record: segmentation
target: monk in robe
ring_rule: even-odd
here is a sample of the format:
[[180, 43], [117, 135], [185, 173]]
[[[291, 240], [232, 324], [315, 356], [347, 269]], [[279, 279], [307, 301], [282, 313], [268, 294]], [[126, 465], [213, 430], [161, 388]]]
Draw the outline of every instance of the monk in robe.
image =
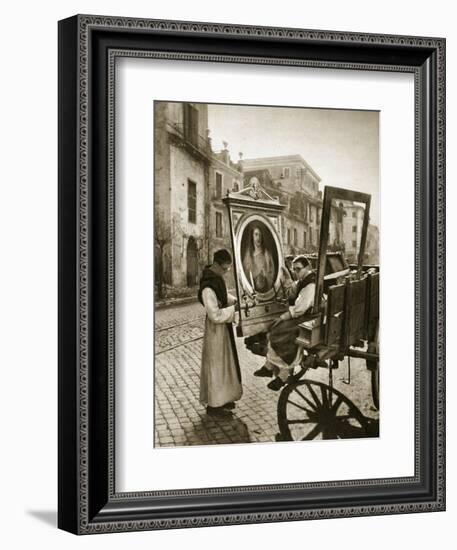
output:
[[236, 298], [228, 294], [224, 276], [231, 269], [232, 259], [230, 253], [225, 249], [215, 252], [212, 265], [205, 267], [201, 278], [198, 296], [199, 300], [205, 308], [206, 314], [201, 364], [200, 385], [200, 402], [205, 405], [207, 414], [211, 416], [226, 417], [231, 417], [235, 402], [241, 398], [242, 394], [241, 373], [239, 365], [232, 324], [234, 320], [236, 308]]
[[292, 302], [287, 311], [280, 316], [269, 329], [268, 336], [268, 342], [266, 362], [261, 368], [254, 372], [254, 376], [267, 377], [277, 376], [266, 386], [277, 392], [285, 383], [292, 369], [297, 358], [298, 346], [295, 341], [299, 333], [298, 325], [304, 321], [311, 312], [314, 302], [316, 286], [316, 277], [307, 258], [303, 256], [298, 256], [294, 259], [292, 267], [297, 280], [286, 285]]

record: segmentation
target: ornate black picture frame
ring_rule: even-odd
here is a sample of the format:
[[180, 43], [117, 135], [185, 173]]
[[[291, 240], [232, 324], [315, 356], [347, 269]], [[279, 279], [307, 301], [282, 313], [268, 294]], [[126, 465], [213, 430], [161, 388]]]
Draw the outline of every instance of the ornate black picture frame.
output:
[[[77, 15], [59, 22], [59, 482], [58, 525], [62, 529], [79, 534], [297, 520], [445, 510], [445, 496], [444, 249], [445, 153], [445, 40], [441, 38], [394, 36], [341, 32]], [[114, 60], [118, 56], [211, 61], [413, 73], [415, 85], [415, 351], [415, 473], [414, 477], [259, 486], [191, 489], [132, 493], [117, 493], [114, 484], [114, 387], [113, 356], [114, 278], [113, 109]]]

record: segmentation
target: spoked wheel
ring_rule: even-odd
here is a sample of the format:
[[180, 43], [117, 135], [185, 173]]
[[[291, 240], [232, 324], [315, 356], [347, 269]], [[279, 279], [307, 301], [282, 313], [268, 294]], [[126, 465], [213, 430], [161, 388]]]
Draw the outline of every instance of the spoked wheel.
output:
[[370, 369], [371, 371], [371, 388], [373, 404], [376, 409], [379, 410], [379, 362], [377, 362], [376, 366]]
[[369, 421], [349, 398], [334, 388], [320, 382], [305, 379], [288, 385], [282, 390], [278, 402], [278, 423], [280, 431], [280, 440], [285, 441], [321, 439], [335, 439], [365, 437], [370, 436], [370, 428]]

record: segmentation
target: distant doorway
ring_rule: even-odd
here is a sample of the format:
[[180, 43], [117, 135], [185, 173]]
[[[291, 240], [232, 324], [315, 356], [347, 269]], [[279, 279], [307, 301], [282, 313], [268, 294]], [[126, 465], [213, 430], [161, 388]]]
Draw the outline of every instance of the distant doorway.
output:
[[198, 252], [196, 242], [194, 238], [190, 237], [188, 241], [187, 248], [187, 286], [190, 287], [197, 285], [198, 281]]

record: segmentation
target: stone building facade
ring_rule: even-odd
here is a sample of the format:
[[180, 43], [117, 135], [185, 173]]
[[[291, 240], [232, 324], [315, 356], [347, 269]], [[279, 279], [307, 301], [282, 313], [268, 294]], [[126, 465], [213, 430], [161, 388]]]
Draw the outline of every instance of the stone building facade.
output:
[[380, 261], [380, 237], [379, 230], [378, 226], [369, 223], [367, 232], [366, 253], [366, 263], [373, 265], [379, 265]]
[[[248, 159], [231, 160], [227, 142], [221, 151], [213, 152], [208, 125], [208, 108], [207, 104], [171, 102], [155, 102], [154, 110], [155, 244], [156, 283], [160, 296], [163, 285], [179, 288], [197, 286], [204, 265], [211, 263], [214, 252], [222, 247], [231, 250], [231, 239], [228, 212], [222, 201], [229, 191], [236, 191], [247, 185], [254, 176], [271, 197], [277, 197], [284, 206], [281, 222], [284, 255], [318, 252], [323, 193], [319, 189], [320, 177], [300, 155], [293, 155]], [[363, 208], [348, 201], [332, 206], [329, 230], [329, 248], [335, 250], [344, 248], [351, 261], [360, 243]], [[373, 230], [370, 234], [374, 252], [379, 239]]]
[[350, 263], [357, 261], [358, 253], [360, 246], [362, 230], [364, 214], [364, 206], [350, 201], [344, 201], [340, 204], [344, 207], [343, 228], [343, 239], [346, 256]]
[[164, 102], [156, 102], [154, 110], [155, 122], [154, 148], [155, 198], [155, 243], [156, 277], [161, 277], [163, 283], [176, 287], [197, 285], [202, 267], [206, 260], [207, 244], [207, 235], [208, 193], [212, 152], [208, 132], [208, 116], [207, 105], [203, 104]]
[[322, 194], [319, 188], [321, 179], [308, 163], [299, 155], [288, 155], [250, 159], [244, 159], [240, 161], [244, 174], [244, 186], [248, 185], [251, 178], [256, 176], [262, 185], [270, 196], [279, 198], [280, 203], [284, 205], [285, 209], [282, 218], [282, 227], [283, 249], [285, 255], [294, 255], [300, 253], [309, 253], [318, 251], [319, 236], [322, 207]]
[[[350, 201], [342, 201], [340, 204], [344, 212], [343, 219], [343, 241], [345, 254], [349, 263], [357, 263], [358, 257], [361, 241], [362, 231], [365, 209], [363, 205]], [[373, 224], [368, 224], [366, 244], [365, 247], [364, 264], [379, 264], [379, 230], [377, 226]]]
[[211, 263], [214, 252], [221, 248], [231, 249], [231, 241], [228, 214], [222, 200], [228, 191], [239, 189], [243, 180], [238, 164], [231, 160], [227, 143], [222, 151], [216, 153], [212, 150], [208, 127], [208, 108], [207, 104], [171, 102], [155, 102], [155, 117], [154, 155], [155, 191], [155, 257], [157, 286], [168, 285], [176, 288], [197, 286], [204, 265]]
[[[209, 199], [207, 225], [207, 233], [208, 237], [207, 244], [208, 248], [207, 253], [207, 260], [210, 264], [215, 251], [222, 248], [232, 249], [229, 218], [227, 209], [221, 200], [226, 196], [229, 191], [238, 191], [242, 186], [243, 176], [240, 170], [239, 164], [232, 161], [228, 148], [228, 144], [224, 142], [224, 149], [218, 152], [213, 153], [210, 169], [209, 184]], [[233, 274], [229, 273], [226, 277], [227, 282], [230, 287], [234, 283]]]

